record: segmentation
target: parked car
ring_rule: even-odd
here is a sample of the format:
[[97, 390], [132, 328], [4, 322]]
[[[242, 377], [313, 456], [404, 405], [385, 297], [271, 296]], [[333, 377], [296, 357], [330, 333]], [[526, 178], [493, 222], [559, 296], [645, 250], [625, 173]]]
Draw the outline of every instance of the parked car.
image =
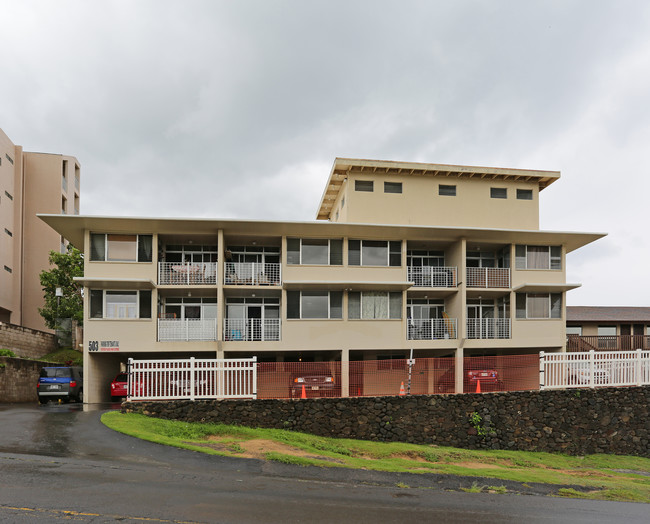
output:
[[[589, 362], [583, 361], [585, 362], [569, 362], [569, 385], [591, 385], [591, 367]], [[594, 385], [606, 385], [610, 383], [610, 375], [608, 370], [596, 365], [593, 370], [594, 376]]]
[[121, 372], [113, 379], [110, 385], [111, 399], [113, 402], [118, 401], [122, 398], [126, 398], [127, 394], [128, 380], [128, 373]]
[[335, 396], [335, 381], [333, 375], [324, 374], [322, 375], [306, 375], [296, 376], [292, 381], [290, 394], [291, 398], [302, 398], [304, 390], [304, 396], [309, 398], [320, 397], [331, 397]]
[[63, 366], [57, 367], [53, 366], [42, 368], [36, 388], [38, 397], [40, 403], [45, 403], [49, 400], [60, 400], [67, 402], [73, 400], [79, 402], [83, 402], [83, 368], [74, 366]]

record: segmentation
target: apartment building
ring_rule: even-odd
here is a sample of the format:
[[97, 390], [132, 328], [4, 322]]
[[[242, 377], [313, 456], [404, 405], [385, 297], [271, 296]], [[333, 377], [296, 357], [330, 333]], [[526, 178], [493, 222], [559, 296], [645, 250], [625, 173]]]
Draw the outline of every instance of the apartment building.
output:
[[277, 222], [248, 220], [135, 218], [41, 215], [42, 220], [85, 252], [85, 348], [86, 400], [92, 402], [108, 400], [108, 382], [129, 359], [256, 357], [261, 361], [341, 361], [341, 394], [348, 394], [347, 370], [349, 361], [384, 359], [414, 357], [453, 356], [461, 363], [464, 356], [531, 353], [566, 349], [566, 293], [580, 284], [566, 282], [566, 254], [605, 236], [601, 234], [539, 230], [539, 194], [560, 177], [560, 172], [347, 159], [336, 158], [313, 222]]
[[0, 321], [40, 330], [48, 331], [37, 309], [43, 306], [43, 293], [39, 279], [40, 271], [49, 268], [49, 252], [65, 250], [65, 238], [37, 218], [38, 213], [79, 215], [80, 187], [80, 164], [74, 157], [57, 154], [25, 152], [21, 146], [14, 144], [0, 128]]

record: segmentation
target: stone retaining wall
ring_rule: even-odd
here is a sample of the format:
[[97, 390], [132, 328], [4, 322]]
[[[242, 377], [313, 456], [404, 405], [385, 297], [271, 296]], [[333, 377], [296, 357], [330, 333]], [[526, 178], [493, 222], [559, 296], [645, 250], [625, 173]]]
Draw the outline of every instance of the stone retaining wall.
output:
[[323, 436], [450, 446], [472, 449], [501, 449], [558, 452], [576, 455], [596, 453], [606, 453], [650, 456], [650, 387], [614, 388], [449, 395], [358, 398], [335, 398], [292, 400], [241, 400], [125, 402], [121, 411], [141, 413], [161, 418], [198, 422], [215, 422], [256, 427], [289, 429]]
[[4, 348], [12, 350], [18, 356], [29, 358], [39, 358], [52, 352], [57, 349], [56, 338], [54, 334], [6, 323], [0, 322], [0, 348]]
[[36, 390], [36, 386], [39, 377], [40, 371], [43, 367], [51, 364], [46, 362], [7, 357], [0, 357], [0, 402], [5, 403], [34, 402], [38, 402], [38, 396]]

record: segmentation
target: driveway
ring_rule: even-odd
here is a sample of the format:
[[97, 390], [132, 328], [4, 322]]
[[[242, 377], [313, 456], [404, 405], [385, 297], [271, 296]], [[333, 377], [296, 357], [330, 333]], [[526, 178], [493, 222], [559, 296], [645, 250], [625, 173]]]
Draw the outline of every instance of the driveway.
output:
[[113, 432], [100, 423], [100, 413], [119, 405], [0, 405], [0, 522], [50, 522], [67, 521], [100, 523], [109, 522], [210, 522], [237, 523], [336, 522], [377, 523], [444, 522], [448, 523], [555, 522], [587, 523], [612, 522], [647, 522], [650, 506], [641, 504], [578, 500], [516, 495], [497, 495], [443, 491], [441, 477], [299, 467], [247, 459], [225, 458], [156, 445]]

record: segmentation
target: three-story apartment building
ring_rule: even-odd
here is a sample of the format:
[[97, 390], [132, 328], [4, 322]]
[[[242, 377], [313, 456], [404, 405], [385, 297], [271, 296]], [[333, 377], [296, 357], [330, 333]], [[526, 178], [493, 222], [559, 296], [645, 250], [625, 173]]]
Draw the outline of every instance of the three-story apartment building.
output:
[[[539, 192], [559, 178], [560, 172], [346, 159], [335, 160], [314, 222], [52, 216], [40, 217], [85, 252], [85, 354], [86, 400], [94, 403], [109, 396], [107, 385], [127, 359], [257, 357], [261, 361], [341, 361], [341, 394], [348, 394], [347, 369], [349, 361], [407, 357], [412, 349], [415, 357], [454, 356], [461, 362], [462, 356], [564, 350], [566, 342], [565, 319], [566, 292], [580, 285], [566, 282], [566, 254], [604, 236], [597, 233], [556, 232], [539, 230]], [[457, 382], [462, 384], [462, 366], [456, 366]]]

